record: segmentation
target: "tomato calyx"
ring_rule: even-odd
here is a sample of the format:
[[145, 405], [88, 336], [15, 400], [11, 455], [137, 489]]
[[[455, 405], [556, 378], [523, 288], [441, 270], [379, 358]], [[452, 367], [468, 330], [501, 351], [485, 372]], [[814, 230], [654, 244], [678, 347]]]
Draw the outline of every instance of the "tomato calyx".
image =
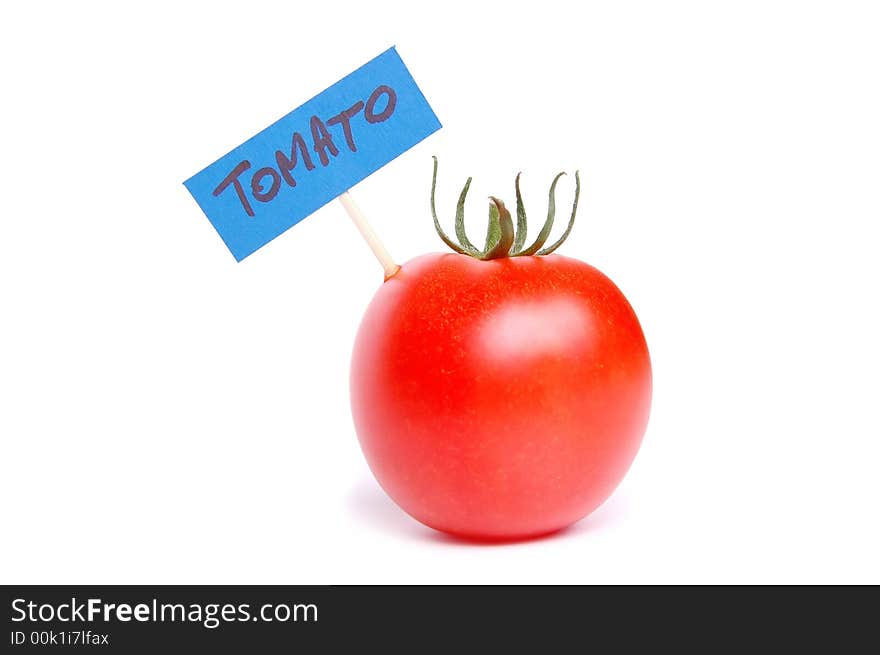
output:
[[560, 238], [550, 246], [543, 247], [549, 237], [555, 219], [555, 191], [558, 181], [565, 173], [561, 172], [554, 178], [550, 186], [547, 219], [535, 240], [529, 247], [524, 247], [527, 233], [527, 220], [520, 187], [520, 172], [515, 179], [516, 203], [517, 219], [515, 229], [510, 213], [500, 199], [490, 195], [488, 227], [485, 245], [481, 250], [468, 239], [464, 224], [464, 208], [466, 197], [473, 178], [468, 178], [459, 197], [456, 208], [455, 225], [456, 242], [446, 235], [438, 219], [435, 206], [435, 195], [438, 165], [437, 157], [433, 156], [433, 174], [431, 190], [431, 211], [436, 231], [445, 244], [455, 252], [471, 256], [481, 260], [488, 260], [509, 257], [536, 255], [540, 256], [552, 253], [568, 238], [573, 226], [577, 209], [580, 190], [579, 170], [575, 172], [575, 193], [571, 215], [566, 229]]

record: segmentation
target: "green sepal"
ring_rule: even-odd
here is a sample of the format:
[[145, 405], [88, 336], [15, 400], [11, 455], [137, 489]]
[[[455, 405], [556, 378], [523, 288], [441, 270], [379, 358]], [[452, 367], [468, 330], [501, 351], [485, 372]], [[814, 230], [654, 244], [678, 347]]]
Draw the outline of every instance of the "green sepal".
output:
[[558, 248], [568, 237], [573, 227], [577, 210], [580, 191], [579, 171], [575, 171], [576, 186], [571, 216], [565, 231], [559, 239], [552, 245], [537, 252], [537, 255], [541, 256], [550, 254]]
[[508, 256], [515, 237], [514, 228], [510, 213], [505, 207], [502, 201], [494, 197], [490, 197], [489, 218], [485, 248], [479, 259], [489, 260]]
[[517, 222], [514, 243], [512, 249], [513, 254], [520, 251], [524, 246], [527, 235], [527, 219], [520, 189], [520, 180], [521, 172], [515, 177], [516, 204]]
[[469, 177], [466, 182], [459, 197], [456, 209], [455, 224], [455, 232], [460, 244], [467, 250], [475, 252], [481, 252], [468, 238], [466, 234], [464, 222], [464, 209], [466, 197], [473, 178]]
[[513, 256], [528, 256], [533, 255], [539, 251], [546, 241], [549, 236], [552, 229], [555, 215], [555, 189], [558, 181], [565, 173], [561, 171], [554, 179], [551, 185], [549, 193], [548, 214], [545, 223], [533, 244], [526, 249], [513, 253]]
[[[445, 233], [441, 226], [437, 216], [435, 205], [435, 195], [438, 165], [438, 160], [436, 156], [433, 156], [433, 174], [431, 192], [431, 210], [435, 228], [442, 241], [456, 253], [474, 256], [478, 255], [479, 251], [475, 248], [471, 247], [470, 249], [463, 247], [451, 240]], [[465, 195], [469, 184], [470, 179], [464, 190]]]

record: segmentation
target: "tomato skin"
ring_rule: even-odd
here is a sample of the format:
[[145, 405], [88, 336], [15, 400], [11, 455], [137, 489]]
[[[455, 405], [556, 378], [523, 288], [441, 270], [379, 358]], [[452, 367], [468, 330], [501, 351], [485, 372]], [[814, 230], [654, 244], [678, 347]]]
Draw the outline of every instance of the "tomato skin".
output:
[[460, 254], [428, 254], [409, 261], [379, 289], [365, 313], [354, 347], [351, 372], [352, 413], [360, 443], [371, 470], [388, 495], [411, 516], [438, 530], [475, 539], [519, 539], [553, 532], [574, 523], [598, 507], [621, 481], [639, 448], [648, 420], [652, 388], [651, 366], [647, 346], [638, 319], [624, 296], [608, 278], [587, 263], [558, 255], [504, 258], [485, 262]]

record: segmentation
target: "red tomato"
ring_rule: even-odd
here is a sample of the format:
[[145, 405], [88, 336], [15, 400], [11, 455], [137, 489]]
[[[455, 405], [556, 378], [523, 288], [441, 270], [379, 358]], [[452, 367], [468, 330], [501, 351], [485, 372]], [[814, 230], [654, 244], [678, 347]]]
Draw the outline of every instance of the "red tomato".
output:
[[596, 509], [621, 481], [640, 445], [648, 421], [652, 384], [649, 354], [637, 317], [621, 292], [606, 276], [588, 264], [559, 255], [508, 257], [483, 261], [461, 254], [429, 254], [410, 261], [382, 285], [367, 310], [356, 339], [351, 370], [352, 413], [363, 452], [380, 485], [409, 515], [438, 530], [475, 539], [513, 539], [537, 536], [564, 528]]

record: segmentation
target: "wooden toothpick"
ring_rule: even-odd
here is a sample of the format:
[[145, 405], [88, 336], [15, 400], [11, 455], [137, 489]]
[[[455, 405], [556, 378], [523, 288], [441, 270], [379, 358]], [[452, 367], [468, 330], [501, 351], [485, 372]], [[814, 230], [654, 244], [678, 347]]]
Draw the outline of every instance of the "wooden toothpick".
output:
[[400, 266], [395, 263], [356, 203], [347, 190], [338, 197], [340, 201], [353, 222], [384, 269], [384, 279], [387, 280], [399, 271]]

